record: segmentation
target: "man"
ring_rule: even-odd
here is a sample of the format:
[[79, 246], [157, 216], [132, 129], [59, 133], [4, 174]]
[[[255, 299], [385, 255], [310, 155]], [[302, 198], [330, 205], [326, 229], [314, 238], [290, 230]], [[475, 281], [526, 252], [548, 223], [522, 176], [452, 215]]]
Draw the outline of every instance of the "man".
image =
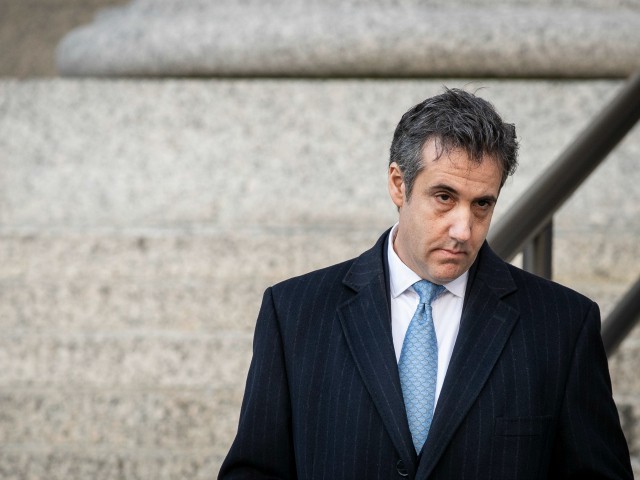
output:
[[255, 332], [254, 349], [237, 436], [221, 469], [220, 479], [449, 479], [632, 479], [628, 450], [612, 398], [607, 362], [599, 334], [598, 305], [571, 290], [522, 271], [501, 261], [484, 242], [500, 189], [517, 164], [517, 144], [514, 125], [505, 124], [489, 103], [465, 91], [447, 90], [443, 94], [426, 100], [404, 114], [394, 134], [388, 176], [389, 193], [399, 212], [399, 222], [369, 250], [356, 259], [280, 283], [266, 290]]

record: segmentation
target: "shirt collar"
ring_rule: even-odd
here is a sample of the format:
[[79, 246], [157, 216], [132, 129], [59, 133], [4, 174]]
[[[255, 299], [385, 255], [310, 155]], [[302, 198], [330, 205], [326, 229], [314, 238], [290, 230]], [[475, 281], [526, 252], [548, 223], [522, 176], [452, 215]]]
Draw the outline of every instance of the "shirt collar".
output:
[[[406, 265], [401, 260], [393, 248], [393, 240], [397, 232], [398, 226], [397, 222], [392, 228], [388, 238], [387, 249], [387, 254], [389, 271], [390, 291], [392, 298], [396, 298], [402, 294], [421, 278]], [[443, 286], [448, 290], [447, 291], [460, 298], [464, 298], [469, 273], [468, 270], [457, 278]]]

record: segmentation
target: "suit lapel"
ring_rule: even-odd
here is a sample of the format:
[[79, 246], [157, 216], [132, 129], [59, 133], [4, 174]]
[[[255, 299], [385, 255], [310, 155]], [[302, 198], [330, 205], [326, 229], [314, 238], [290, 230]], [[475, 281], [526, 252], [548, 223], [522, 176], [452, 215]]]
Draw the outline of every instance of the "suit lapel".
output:
[[500, 299], [512, 292], [516, 289], [506, 265], [485, 244], [478, 257], [475, 276], [466, 295], [460, 328], [445, 380], [437, 405], [429, 435], [422, 452], [417, 478], [427, 478], [430, 474], [481, 391], [501, 353], [519, 316], [518, 312]]
[[386, 233], [374, 247], [357, 259], [344, 280], [345, 285], [357, 292], [354, 297], [339, 307], [338, 312], [346, 340], [359, 372], [388, 433], [405, 465], [410, 476], [416, 472], [417, 457], [413, 446], [406, 416], [392, 338], [387, 285], [385, 280], [384, 253], [387, 235]]

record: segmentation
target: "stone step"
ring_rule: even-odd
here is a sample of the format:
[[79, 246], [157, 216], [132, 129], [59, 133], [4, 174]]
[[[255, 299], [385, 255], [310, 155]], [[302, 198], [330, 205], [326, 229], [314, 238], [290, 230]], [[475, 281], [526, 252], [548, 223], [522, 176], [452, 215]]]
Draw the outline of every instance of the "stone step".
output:
[[[1, 79], [0, 88], [0, 348], [0, 477], [21, 479], [150, 478], [213, 478], [233, 436], [251, 350], [251, 333], [264, 288], [284, 278], [349, 258], [368, 248], [397, 217], [386, 195], [385, 173], [390, 139], [397, 119], [411, 104], [440, 91], [442, 83], [481, 90], [519, 129], [522, 144], [520, 169], [504, 188], [496, 217], [500, 216], [621, 86], [619, 81], [293, 81], [114, 81], [58, 79], [22, 82]], [[640, 171], [635, 167], [640, 150], [640, 130], [636, 128], [556, 217], [555, 278], [597, 299], [605, 315], [639, 273]], [[611, 359], [614, 392], [636, 462], [640, 457], [640, 390], [635, 367], [640, 359], [640, 326], [635, 329]]]
[[215, 2], [166, 0], [159, 2], [136, 0], [124, 7], [107, 9], [91, 23], [68, 34], [59, 45], [57, 65], [63, 75], [113, 76], [338, 76], [432, 76], [539, 76], [584, 77], [627, 76], [640, 66], [640, 7], [634, 2], [613, 2], [606, 6], [602, 1], [576, 2], [568, 0], [557, 2], [514, 1], [432, 2], [381, 0], [373, 2], [332, 0], [312, 3], [293, 0], [236, 2], [229, 0]]
[[[155, 374], [142, 366], [134, 376], [127, 372], [127, 367], [115, 361], [110, 367], [125, 370], [117, 380], [106, 372], [90, 356], [92, 344], [102, 344], [95, 349], [99, 357], [109, 356], [104, 351], [112, 348], [114, 357], [130, 350], [129, 357], [137, 357], [137, 364], [158, 362], [153, 354], [124, 340], [119, 346], [110, 341], [105, 347], [102, 340], [87, 341], [87, 345], [61, 346], [53, 339], [56, 353], [43, 360], [57, 365], [53, 370], [42, 368], [51, 379], [34, 378], [37, 387], [31, 387], [29, 374], [21, 371], [20, 378], [8, 384], [2, 378], [0, 402], [3, 414], [0, 418], [1, 472], [10, 471], [17, 455], [22, 465], [42, 462], [42, 450], [58, 458], [48, 468], [60, 468], [67, 462], [74, 463], [100, 458], [106, 453], [110, 460], [127, 465], [133, 463], [152, 468], [161, 452], [186, 452], [189, 459], [198, 451], [207, 452], [195, 464], [203, 461], [217, 469], [235, 432], [244, 382], [237, 381], [241, 376], [238, 369], [232, 369], [233, 380], [221, 384], [213, 375], [199, 373], [196, 381], [175, 380], [171, 375]], [[633, 456], [639, 457], [640, 389], [634, 364], [640, 356], [640, 341], [634, 340], [632, 349], [624, 348], [622, 356], [616, 356], [612, 365], [614, 385], [634, 386], [635, 390], [615, 396]], [[42, 349], [32, 341], [17, 340], [26, 350], [9, 352], [15, 360], [6, 367], [12, 369], [28, 349], [43, 358]], [[86, 370], [106, 374], [106, 379], [83, 378], [63, 359], [71, 355]], [[169, 468], [176, 468], [183, 463], [168, 456]], [[237, 356], [238, 352], [226, 351], [224, 367], [229, 367], [229, 356]], [[198, 348], [185, 341], [185, 351]], [[189, 369], [189, 358], [179, 361]], [[75, 474], [67, 478], [92, 478]], [[40, 343], [49, 343], [50, 339], [40, 338]], [[45, 478], [53, 478], [51, 470]], [[5, 345], [0, 345], [0, 351], [5, 351]], [[128, 475], [120, 478], [138, 478]]]
[[3, 414], [0, 418], [0, 437], [3, 445], [20, 445], [31, 449], [57, 445], [79, 449], [141, 449], [214, 450], [219, 456], [223, 454], [235, 432], [239, 415], [237, 404], [242, 399], [243, 388], [212, 387], [207, 390], [177, 388], [157, 389], [79, 389], [71, 387], [59, 389], [17, 389], [0, 393], [0, 404]]
[[[180, 237], [88, 237], [77, 236], [0, 237], [0, 328], [23, 332], [123, 332], [140, 330], [196, 332], [237, 331], [251, 333], [264, 289], [280, 280], [353, 257], [373, 245], [380, 231], [361, 232], [322, 231], [299, 233], [241, 233]], [[619, 235], [613, 240], [603, 234], [573, 234], [561, 236], [555, 243], [555, 278], [598, 301], [605, 317], [638, 275], [637, 265], [628, 259], [640, 258], [640, 247], [636, 234]], [[238, 285], [242, 285], [242, 296], [238, 291]]]
[[271, 282], [316, 268], [348, 259], [372, 246], [383, 231], [378, 229], [370, 231], [284, 231], [272, 233], [265, 231], [232, 231], [211, 235], [194, 235], [192, 231], [181, 234], [150, 236], [119, 236], [113, 233], [97, 236], [95, 232], [88, 232], [84, 237], [78, 232], [72, 235], [2, 235], [0, 245], [0, 261], [4, 262], [0, 280], [9, 284], [24, 281], [29, 283], [42, 281], [49, 282], [62, 281], [137, 282], [158, 284], [197, 281], [203, 286], [212, 281], [223, 281], [230, 278], [261, 278]]
[[[213, 448], [222, 455], [234, 433], [249, 355], [250, 336], [206, 340], [200, 335], [195, 338], [154, 338], [148, 334], [141, 338], [95, 335], [65, 337], [46, 335], [14, 335], [0, 342], [3, 370], [0, 380], [0, 406], [4, 414], [0, 418], [0, 440], [3, 445], [22, 445], [35, 448], [50, 445], [110, 448]], [[635, 366], [640, 355], [640, 328], [627, 341], [611, 362], [614, 389], [620, 391], [616, 397], [631, 446], [637, 455], [640, 414], [640, 384]]]
[[[459, 79], [447, 81], [166, 81], [118, 82], [63, 80], [21, 82], [0, 80], [0, 152], [3, 157], [3, 185], [0, 224], [3, 229], [31, 231], [151, 229], [158, 232], [164, 229], [232, 228], [254, 226], [277, 228], [332, 226], [346, 229], [385, 228], [396, 216], [386, 193], [386, 168], [389, 144], [396, 121], [409, 105], [442, 90], [442, 84], [480, 90], [504, 113], [504, 117], [518, 125], [521, 142], [521, 166], [515, 177], [507, 182], [498, 205], [497, 217], [555, 159], [622, 84], [617, 81], [469, 81]], [[597, 172], [558, 214], [557, 230], [639, 232], [637, 191], [639, 179], [635, 163], [640, 151], [640, 128], [636, 127]]]
[[45, 447], [31, 449], [19, 446], [0, 449], [0, 471], [3, 475], [3, 480], [69, 480], [73, 479], [128, 480], [169, 480], [184, 479], [203, 480], [216, 478], [223, 457], [210, 450], [198, 451], [191, 449], [180, 450], [172, 449], [150, 451], [142, 449], [76, 449], [72, 448], [64, 449]]
[[3, 367], [0, 373], [0, 387], [5, 390], [30, 387], [83, 388], [156, 388], [160, 387], [205, 389], [243, 385], [251, 354], [251, 334], [231, 332], [207, 335], [203, 333], [191, 334], [147, 332], [143, 331], [124, 334], [97, 333], [93, 334], [59, 333], [55, 334], [5, 333], [0, 340], [0, 357]]

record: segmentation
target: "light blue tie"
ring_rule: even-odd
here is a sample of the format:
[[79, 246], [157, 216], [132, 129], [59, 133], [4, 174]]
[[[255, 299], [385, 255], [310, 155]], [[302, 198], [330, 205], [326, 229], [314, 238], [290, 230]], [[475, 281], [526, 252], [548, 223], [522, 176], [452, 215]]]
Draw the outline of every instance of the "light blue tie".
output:
[[431, 303], [445, 288], [422, 279], [412, 286], [421, 299], [411, 321], [404, 339], [399, 364], [400, 379], [407, 415], [415, 449], [419, 453], [428, 435], [435, 405], [435, 398], [438, 364], [438, 345], [432, 315]]

